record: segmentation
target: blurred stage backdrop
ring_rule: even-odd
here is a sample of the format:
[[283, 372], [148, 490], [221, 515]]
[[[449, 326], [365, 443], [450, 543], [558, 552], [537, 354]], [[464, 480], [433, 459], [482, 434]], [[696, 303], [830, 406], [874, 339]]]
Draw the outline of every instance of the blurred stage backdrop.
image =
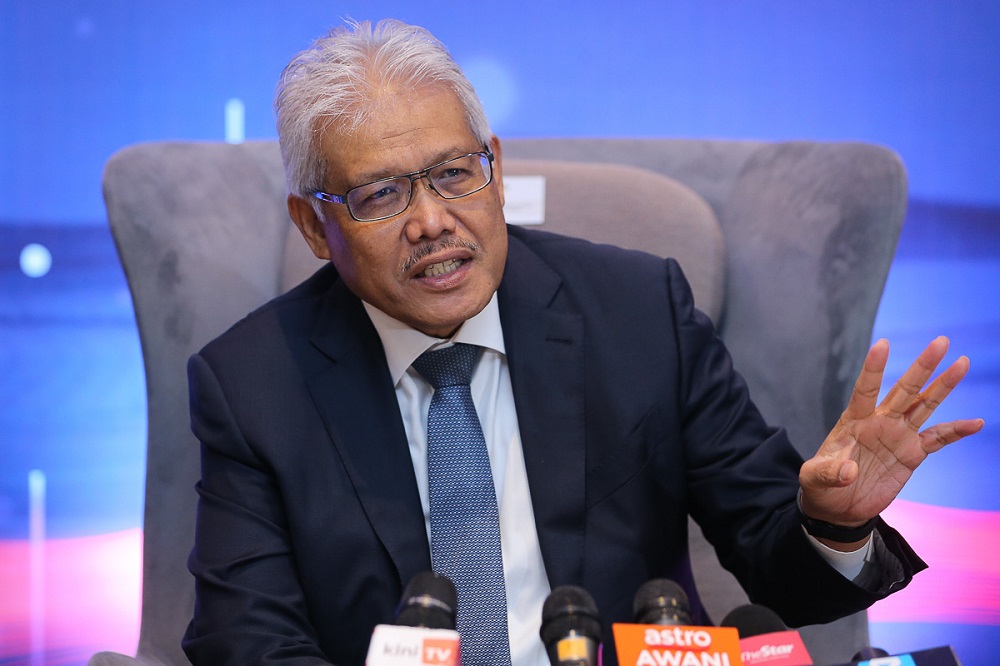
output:
[[275, 138], [270, 100], [278, 73], [290, 57], [343, 16], [368, 20], [391, 16], [425, 25], [448, 45], [481, 94], [500, 138], [572, 136], [860, 140], [884, 144], [900, 153], [910, 172], [910, 210], [874, 333], [893, 341], [892, 379], [928, 340], [942, 332], [953, 336], [953, 352], [972, 356], [972, 373], [939, 417], [984, 416], [987, 430], [973, 440], [940, 453], [915, 476], [890, 516], [932, 566], [909, 589], [871, 610], [873, 643], [895, 652], [951, 643], [967, 665], [993, 664], [1000, 637], [1000, 499], [994, 476], [1000, 467], [1000, 440], [995, 407], [1000, 401], [1000, 120], [1000, 3], [919, 0], [771, 1], [413, 3], [409, 2], [273, 2], [0, 0], [0, 663], [82, 664], [94, 648], [133, 652], [138, 633], [145, 427], [143, 370], [130, 300], [106, 225], [99, 184], [103, 164], [114, 151], [134, 142], [170, 139], [225, 140]]

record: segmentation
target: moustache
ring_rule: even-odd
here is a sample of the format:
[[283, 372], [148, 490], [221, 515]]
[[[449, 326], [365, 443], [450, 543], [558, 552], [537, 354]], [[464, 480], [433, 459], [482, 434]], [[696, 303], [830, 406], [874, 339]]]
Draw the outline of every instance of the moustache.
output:
[[443, 250], [457, 248], [466, 249], [474, 253], [478, 252], [479, 246], [472, 241], [452, 236], [449, 236], [436, 241], [428, 242], [413, 249], [407, 259], [403, 264], [400, 270], [401, 274], [406, 274], [421, 260], [430, 255]]

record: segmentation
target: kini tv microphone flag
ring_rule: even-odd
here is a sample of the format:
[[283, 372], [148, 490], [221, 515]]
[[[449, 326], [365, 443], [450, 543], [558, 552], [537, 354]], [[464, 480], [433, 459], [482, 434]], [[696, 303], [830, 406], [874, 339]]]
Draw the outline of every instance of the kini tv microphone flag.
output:
[[460, 666], [460, 644], [458, 632], [454, 630], [392, 625], [377, 625], [374, 630], [365, 662], [366, 666]]
[[405, 589], [396, 612], [395, 625], [377, 625], [374, 629], [366, 659], [366, 666], [460, 666], [460, 639], [455, 627], [457, 595], [454, 585], [447, 577], [431, 572], [424, 572], [413, 577]]

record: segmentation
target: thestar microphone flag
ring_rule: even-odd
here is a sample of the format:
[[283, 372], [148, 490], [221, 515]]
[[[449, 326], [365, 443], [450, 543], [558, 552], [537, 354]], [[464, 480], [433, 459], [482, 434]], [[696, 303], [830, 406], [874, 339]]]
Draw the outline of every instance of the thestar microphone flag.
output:
[[633, 605], [634, 613], [640, 624], [613, 624], [613, 630], [617, 656], [620, 666], [741, 666], [738, 631], [734, 628], [701, 627], [678, 623], [680, 617], [690, 623], [690, 605], [682, 588], [671, 580], [659, 579], [644, 584], [637, 593]]
[[373, 633], [366, 659], [366, 666], [460, 666], [460, 646], [459, 635], [455, 628], [457, 596], [454, 586], [447, 577], [431, 572], [424, 572], [414, 577], [407, 586], [397, 609], [394, 625], [377, 625]]
[[744, 666], [812, 666], [813, 662], [798, 631], [789, 630], [775, 612], [764, 606], [753, 604], [748, 604], [732, 610], [723, 620], [721, 625], [736, 628], [740, 637], [741, 658]]

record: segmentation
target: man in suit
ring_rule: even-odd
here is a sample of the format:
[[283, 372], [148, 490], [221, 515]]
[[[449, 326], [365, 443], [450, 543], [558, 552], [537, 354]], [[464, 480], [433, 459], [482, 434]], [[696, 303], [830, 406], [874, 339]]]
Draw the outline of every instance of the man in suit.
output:
[[572, 583], [592, 592], [605, 624], [630, 620], [632, 595], [643, 581], [661, 576], [678, 581], [691, 595], [695, 622], [708, 622], [694, 589], [687, 552], [687, 514], [691, 513], [752, 597], [797, 625], [827, 621], [861, 609], [904, 585], [924, 564], [879, 516], [926, 455], [982, 428], [982, 420], [956, 421], [919, 430], [969, 368], [963, 357], [927, 384], [948, 347], [944, 338], [933, 341], [880, 404], [876, 404], [889, 347], [881, 341], [872, 348], [844, 416], [813, 458], [803, 464], [781, 430], [765, 425], [708, 320], [695, 309], [687, 283], [674, 261], [504, 225], [502, 150], [471, 87], [442, 46], [423, 29], [387, 21], [337, 30], [294, 59], [281, 78], [276, 105], [291, 217], [316, 255], [331, 262], [304, 284], [257, 310], [191, 359], [192, 426], [203, 446], [197, 540], [189, 563], [197, 584], [197, 606], [183, 645], [194, 663], [363, 663], [372, 626], [391, 621], [403, 586], [415, 573], [447, 566], [439, 522], [433, 405], [438, 391], [421, 361], [430, 350], [475, 349], [469, 394], [477, 412], [493, 509], [470, 523], [496, 522], [503, 617], [487, 626], [505, 645], [482, 658], [471, 651], [479, 640], [476, 590], [459, 585], [459, 620], [465, 664], [545, 664], [539, 630], [541, 604], [553, 586]]

